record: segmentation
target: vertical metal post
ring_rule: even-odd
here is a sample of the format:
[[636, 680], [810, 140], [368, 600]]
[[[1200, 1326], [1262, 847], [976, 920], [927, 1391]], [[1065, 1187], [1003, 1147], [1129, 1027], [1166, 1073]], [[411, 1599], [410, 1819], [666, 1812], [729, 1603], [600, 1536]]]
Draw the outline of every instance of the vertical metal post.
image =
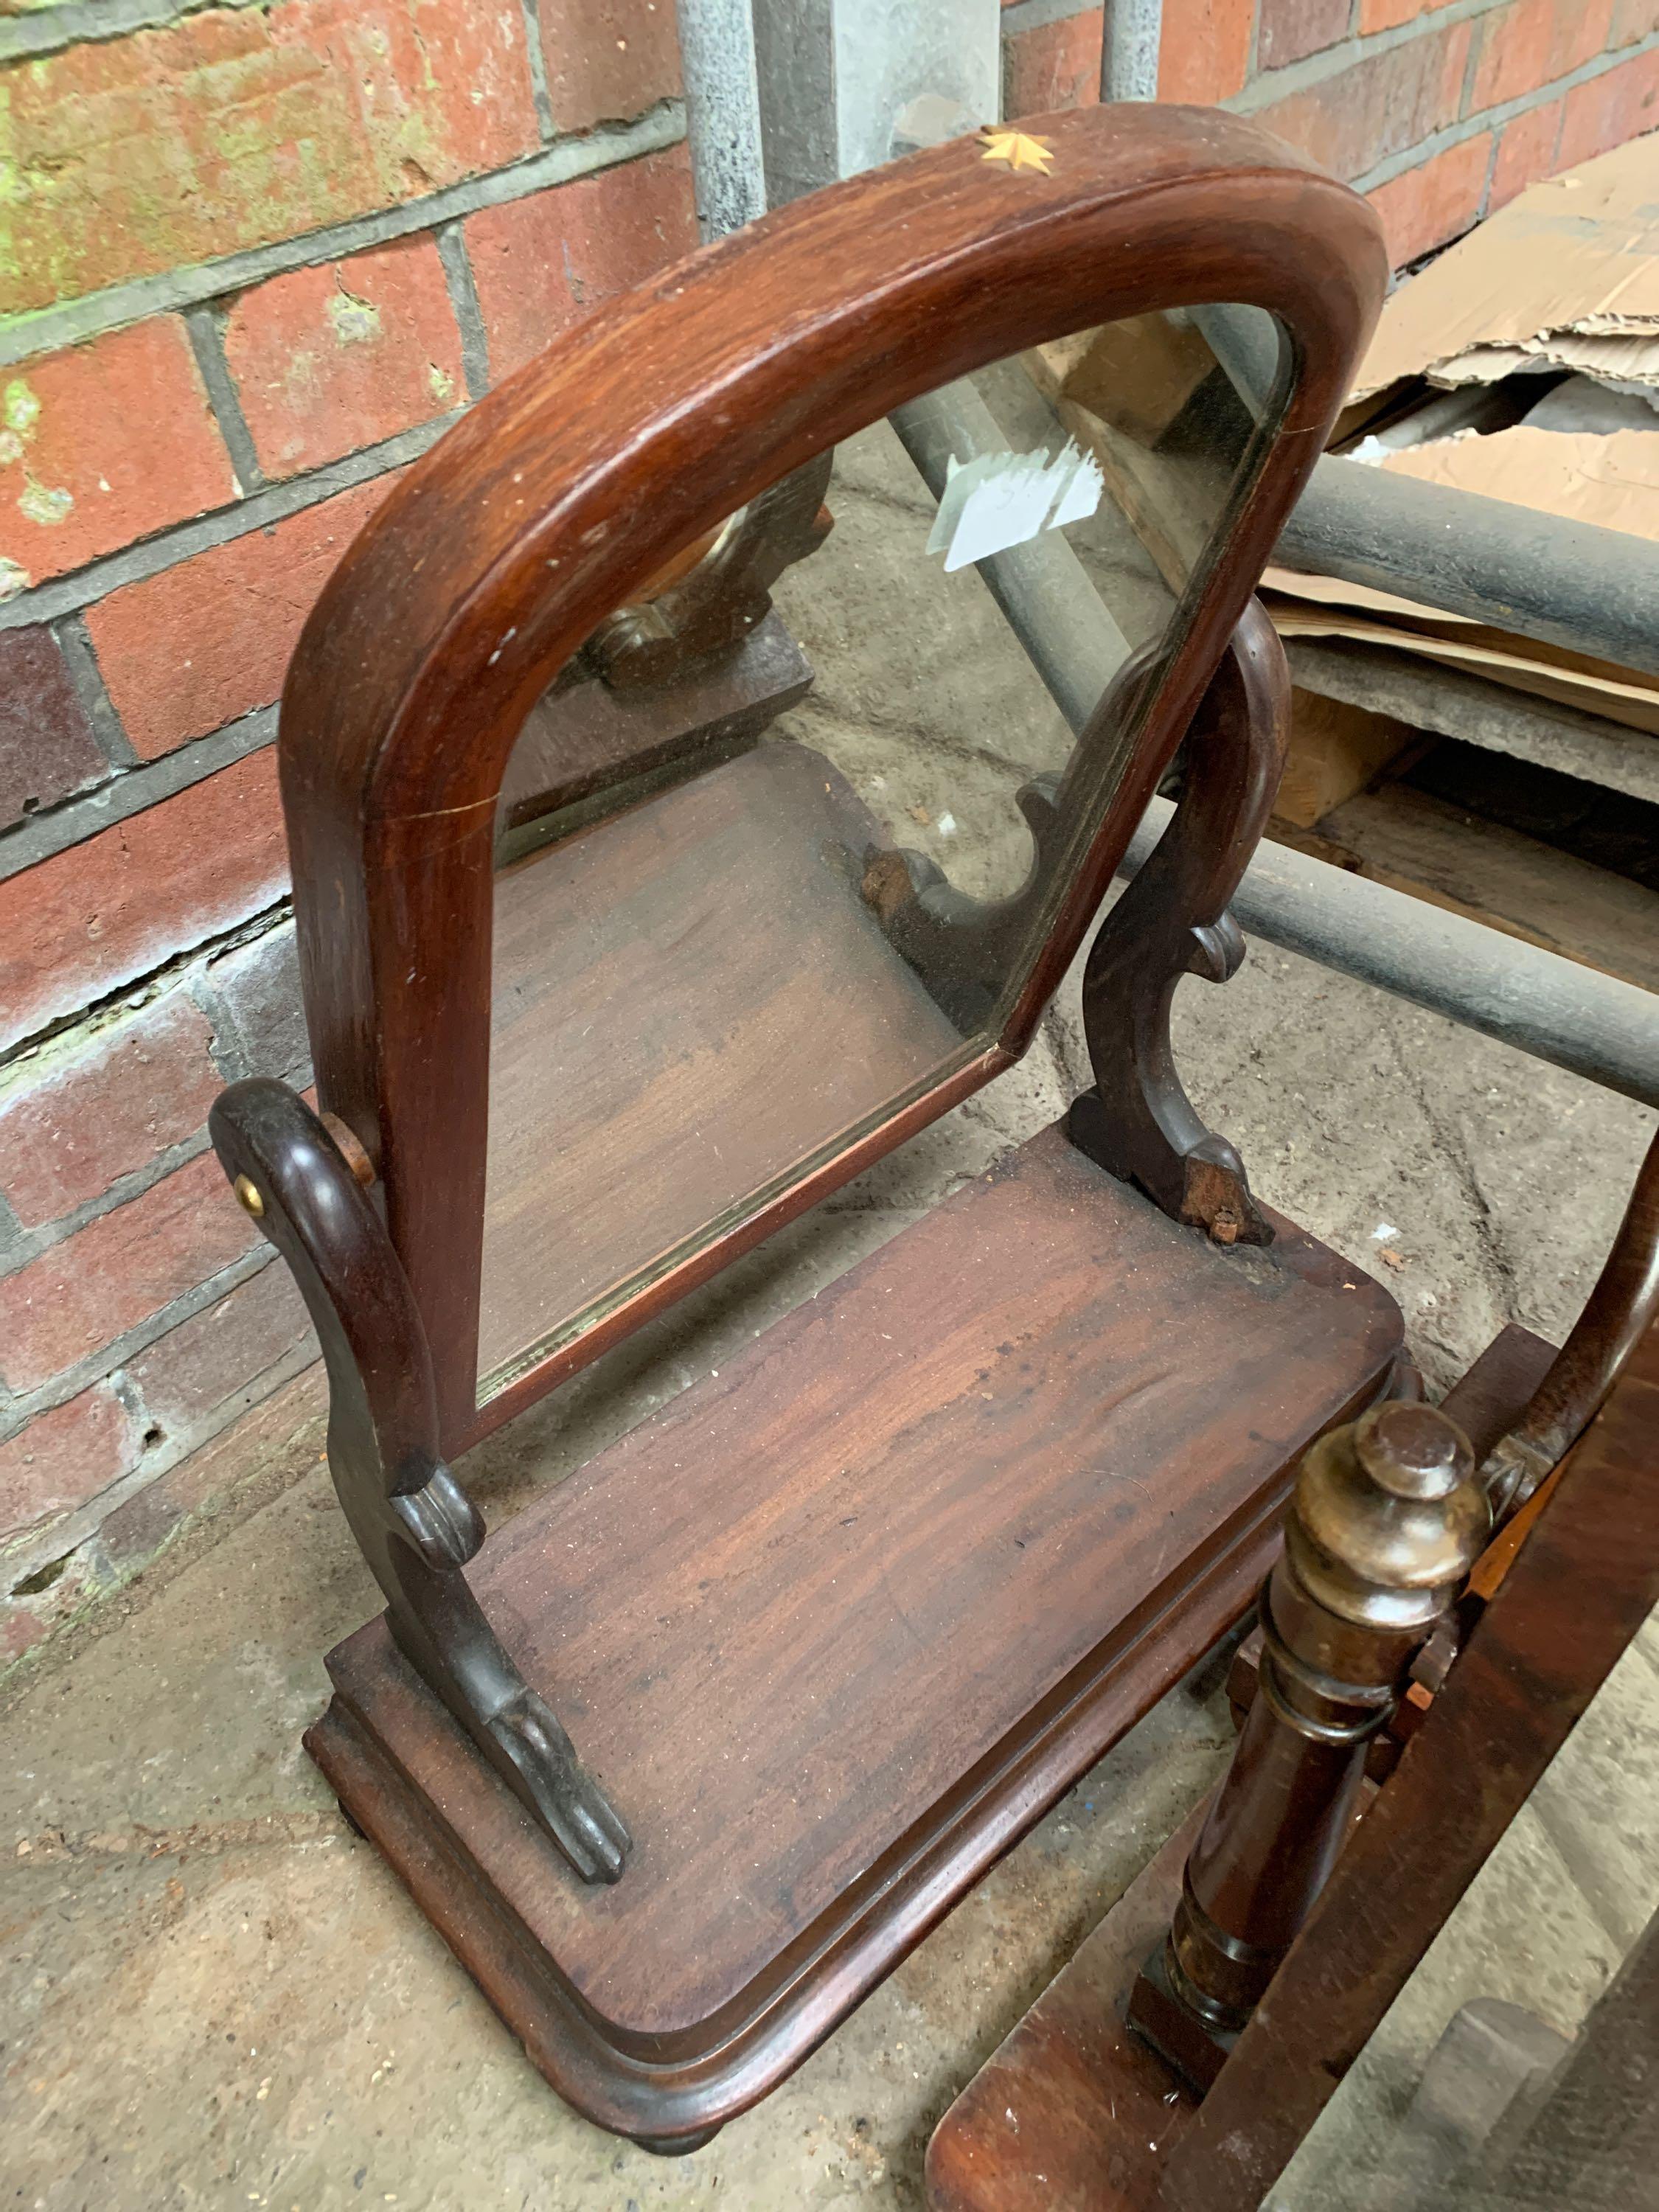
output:
[[885, 161], [902, 150], [994, 123], [1000, 112], [1000, 0], [751, 0], [768, 200], [772, 206]]
[[754, 28], [750, 0], [678, 0], [678, 31], [688, 110], [688, 130], [699, 223], [704, 242], [726, 235], [764, 214], [767, 206]]
[[1101, 94], [1102, 101], [1155, 101], [1158, 96], [1158, 76], [1164, 0], [1105, 0], [1103, 36]]

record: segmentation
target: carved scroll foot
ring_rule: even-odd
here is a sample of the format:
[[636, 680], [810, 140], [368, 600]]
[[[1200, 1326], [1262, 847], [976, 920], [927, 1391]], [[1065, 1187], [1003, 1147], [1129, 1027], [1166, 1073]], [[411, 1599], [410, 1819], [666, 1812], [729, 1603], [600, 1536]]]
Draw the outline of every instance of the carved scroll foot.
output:
[[1159, 843], [1100, 927], [1086, 963], [1082, 994], [1084, 1026], [1096, 1082], [1073, 1105], [1066, 1123], [1071, 1141], [1109, 1171], [1140, 1188], [1172, 1218], [1203, 1228], [1218, 1243], [1269, 1243], [1273, 1233], [1251, 1194], [1243, 1163], [1228, 1140], [1206, 1127], [1186, 1096], [1174, 1063], [1169, 1027], [1176, 985], [1189, 973], [1219, 984], [1231, 978], [1243, 957], [1243, 939], [1227, 905], [1265, 826], [1281, 771], [1288, 730], [1289, 679], [1277, 635], [1254, 600], [1239, 623], [1188, 734], [1187, 789]]
[[461, 1572], [483, 1541], [484, 1523], [441, 1455], [430, 1358], [418, 1310], [386, 1231], [332, 1133], [285, 1085], [263, 1079], [232, 1085], [216, 1103], [210, 1120], [215, 1147], [239, 1198], [289, 1265], [320, 1338], [330, 1384], [329, 1461], [343, 1510], [387, 1601], [387, 1622], [399, 1650], [585, 1881], [613, 1882], [623, 1873], [630, 1836], [551, 1710], [519, 1674]]
[[632, 1838], [600, 1789], [580, 1764], [569, 1736], [544, 1700], [526, 1685], [485, 1723], [490, 1735], [520, 1780], [520, 1794], [531, 1801], [541, 1821], [578, 1875], [586, 1882], [615, 1882], [622, 1873]]
[[1224, 1245], [1271, 1243], [1273, 1233], [1255, 1202], [1242, 1160], [1227, 1139], [1206, 1130], [1188, 1151], [1178, 1151], [1162, 1129], [1134, 1144], [1124, 1142], [1126, 1115], [1108, 1107], [1097, 1090], [1082, 1094], [1070, 1108], [1065, 1126], [1071, 1142], [1120, 1180], [1132, 1182], [1174, 1219], [1204, 1229], [1214, 1242]]

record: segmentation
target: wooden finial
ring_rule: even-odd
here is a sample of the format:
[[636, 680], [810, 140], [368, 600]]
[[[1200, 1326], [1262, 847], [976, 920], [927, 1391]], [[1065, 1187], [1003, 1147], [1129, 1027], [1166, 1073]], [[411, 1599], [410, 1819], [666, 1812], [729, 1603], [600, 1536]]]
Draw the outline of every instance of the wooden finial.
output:
[[1402, 1696], [1413, 1659], [1449, 1610], [1486, 1537], [1492, 1517], [1468, 1442], [1454, 1422], [1428, 1406], [1392, 1401], [1321, 1437], [1305, 1455], [1286, 1522], [1284, 1550], [1261, 1597], [1264, 1648], [1257, 1691], [1224, 1781], [1186, 1867], [1182, 1895], [1164, 1945], [1139, 1978], [1128, 2008], [1131, 2024], [1182, 2073], [1204, 2088], [1216, 2075], [1322, 1889], [1355, 1814], [1368, 1745]]

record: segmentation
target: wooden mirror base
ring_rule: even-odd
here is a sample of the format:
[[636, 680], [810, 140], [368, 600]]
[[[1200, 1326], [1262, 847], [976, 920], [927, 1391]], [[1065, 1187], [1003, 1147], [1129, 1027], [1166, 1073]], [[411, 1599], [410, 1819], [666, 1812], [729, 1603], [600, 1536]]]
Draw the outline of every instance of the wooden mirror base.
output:
[[776, 1325], [485, 1542], [467, 1577], [526, 1682], [556, 1707], [635, 1841], [619, 1881], [585, 1887], [374, 1622], [330, 1656], [335, 1698], [307, 1741], [355, 1824], [376, 1843], [560, 2094], [593, 2121], [660, 2149], [689, 2149], [778, 2082], [1249, 1605], [1273, 1553], [1279, 1510], [1306, 1444], [1387, 1389], [1402, 1340], [1399, 1311], [1381, 1286], [1277, 1217], [1273, 1246], [1220, 1249], [1096, 1166], [1049, 1129]]

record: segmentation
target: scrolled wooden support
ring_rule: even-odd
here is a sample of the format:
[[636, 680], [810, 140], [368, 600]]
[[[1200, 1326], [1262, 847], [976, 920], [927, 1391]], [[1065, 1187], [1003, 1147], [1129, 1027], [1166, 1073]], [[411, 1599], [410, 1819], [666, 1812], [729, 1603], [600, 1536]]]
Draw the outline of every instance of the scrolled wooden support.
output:
[[1659, 1311], [1659, 1139], [1657, 1135], [1650, 1146], [1609, 1256], [1578, 1319], [1519, 1421], [1502, 1437], [1481, 1466], [1480, 1475], [1496, 1522], [1504, 1522], [1526, 1503], [1599, 1411], [1632, 1352]]
[[1325, 1883], [1355, 1812], [1370, 1741], [1403, 1695], [1413, 1657], [1448, 1614], [1491, 1527], [1468, 1441], [1452, 1421], [1425, 1405], [1386, 1403], [1320, 1439], [1306, 1454], [1285, 1525], [1285, 1547], [1261, 1601], [1265, 1638], [1258, 1689], [1223, 1784], [1186, 1866], [1182, 1897], [1166, 1941], [1135, 1983], [1129, 2023], [1200, 2090], [1211, 2084]]
[[1273, 1233], [1252, 1198], [1243, 1165], [1231, 1143], [1206, 1127], [1187, 1097], [1174, 1062], [1169, 1028], [1176, 986], [1186, 974], [1224, 983], [1243, 959], [1243, 939], [1227, 906], [1265, 827], [1282, 770], [1289, 727], [1289, 678], [1278, 635], [1254, 599], [1241, 619], [1187, 734], [1185, 792], [1162, 839], [1101, 926], [1087, 958], [1082, 989], [1083, 1021], [1096, 1084], [1073, 1103], [1066, 1126], [1072, 1142], [1113, 1174], [1134, 1183], [1174, 1218], [1203, 1227], [1218, 1243], [1268, 1243]]
[[405, 1274], [362, 1180], [328, 1127], [286, 1085], [266, 1078], [234, 1084], [216, 1101], [209, 1121], [215, 1148], [238, 1198], [289, 1265], [319, 1336], [330, 1383], [329, 1460], [343, 1510], [387, 1601], [387, 1620], [399, 1649], [584, 1881], [611, 1882], [621, 1875], [630, 1842], [627, 1829], [579, 1760], [564, 1728], [508, 1658], [460, 1571], [483, 1544], [484, 1524], [440, 1454], [430, 1352]]

